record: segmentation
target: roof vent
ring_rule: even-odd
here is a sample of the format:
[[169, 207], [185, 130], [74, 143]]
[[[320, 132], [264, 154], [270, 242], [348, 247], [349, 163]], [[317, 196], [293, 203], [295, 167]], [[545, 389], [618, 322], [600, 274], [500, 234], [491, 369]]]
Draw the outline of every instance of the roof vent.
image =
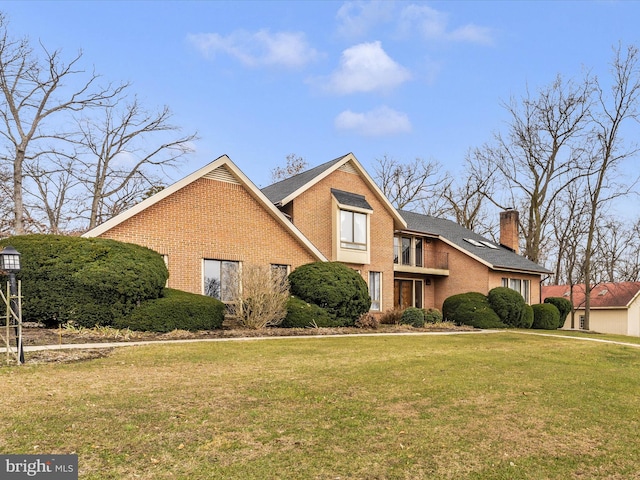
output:
[[601, 290], [598, 294], [599, 296], [603, 296], [607, 294], [608, 292], [608, 290], [606, 289]]

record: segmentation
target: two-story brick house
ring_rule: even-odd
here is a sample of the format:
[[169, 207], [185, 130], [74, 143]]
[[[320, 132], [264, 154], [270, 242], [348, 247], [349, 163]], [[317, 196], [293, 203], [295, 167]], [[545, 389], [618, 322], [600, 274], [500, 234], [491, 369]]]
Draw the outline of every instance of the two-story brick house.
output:
[[410, 212], [396, 210], [353, 155], [348, 154], [260, 190], [238, 168], [227, 156], [223, 156], [130, 209], [86, 233], [87, 238], [97, 236], [144, 245], [163, 254], [171, 275], [168, 286], [196, 293], [213, 295], [225, 300], [229, 293], [229, 280], [245, 264], [262, 264], [290, 271], [303, 264], [316, 261], [339, 261], [358, 271], [369, 285], [373, 312], [412, 306], [441, 308], [443, 300], [452, 294], [473, 291], [486, 293], [495, 286], [505, 285], [517, 289], [533, 304], [539, 301], [541, 276], [550, 272], [517, 254], [517, 217], [512, 218], [516, 212], [505, 212], [504, 232], [511, 232], [505, 246], [497, 245], [452, 222]]

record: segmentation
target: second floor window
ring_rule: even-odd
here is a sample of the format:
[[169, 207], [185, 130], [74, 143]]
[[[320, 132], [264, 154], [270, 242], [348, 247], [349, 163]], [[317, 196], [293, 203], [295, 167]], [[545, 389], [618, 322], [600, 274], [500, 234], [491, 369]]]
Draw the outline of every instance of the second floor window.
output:
[[367, 246], [367, 216], [366, 214], [345, 210], [340, 210], [340, 237], [341, 247], [362, 250], [366, 250]]

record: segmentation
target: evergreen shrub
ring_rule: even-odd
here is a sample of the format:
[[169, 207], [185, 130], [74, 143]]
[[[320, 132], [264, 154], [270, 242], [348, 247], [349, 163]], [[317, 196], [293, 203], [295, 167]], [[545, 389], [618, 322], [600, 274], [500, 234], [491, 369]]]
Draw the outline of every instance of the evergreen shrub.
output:
[[498, 316], [492, 309], [486, 296], [477, 292], [468, 292], [470, 293], [459, 294], [448, 297], [443, 304], [443, 316], [446, 321], [450, 321], [460, 325], [469, 325], [478, 328], [505, 328], [508, 326], [502, 322]]
[[542, 304], [537, 304], [532, 306], [534, 314], [534, 319], [532, 328], [537, 329], [556, 330], [560, 325], [560, 313], [558, 309], [555, 305], [548, 303], [544, 303]]
[[534, 313], [533, 309], [531, 305], [526, 304], [525, 307], [523, 315], [523, 324], [524, 324], [523, 328], [532, 328], [533, 323], [534, 319]]
[[441, 323], [443, 320], [443, 316], [441, 312], [437, 309], [433, 308], [429, 308], [425, 310], [424, 311], [424, 315], [426, 324], [427, 323]]
[[424, 312], [422, 309], [414, 307], [407, 307], [404, 311], [401, 318], [401, 323], [411, 325], [417, 328], [423, 328], [425, 323]]
[[330, 316], [328, 312], [317, 305], [309, 303], [296, 297], [290, 297], [287, 302], [287, 312], [286, 316], [279, 326], [285, 328], [329, 327], [341, 326], [341, 323]]
[[223, 324], [226, 307], [224, 303], [214, 298], [173, 289], [165, 288], [163, 297], [144, 302], [125, 317], [118, 320], [115, 325], [119, 328], [129, 328], [133, 330], [159, 332], [163, 333], [178, 329], [192, 331], [221, 329]]
[[111, 325], [116, 321], [123, 318], [141, 302], [160, 297], [168, 277], [168, 272], [161, 255], [145, 247], [102, 238], [87, 238], [37, 234], [11, 237], [0, 241], [0, 248], [12, 244], [21, 254], [22, 269], [17, 276], [22, 282], [23, 310], [23, 320], [29, 322], [41, 322], [49, 327], [68, 322], [89, 328], [99, 325]]
[[562, 297], [548, 297], [543, 302], [554, 305], [559, 310], [560, 316], [558, 329], [564, 326], [566, 319], [568, 315], [572, 310], [572, 305], [570, 301]]
[[502, 322], [509, 326], [520, 328], [530, 328], [530, 325], [526, 325], [523, 317], [526, 303], [524, 299], [520, 293], [508, 287], [496, 287], [489, 291], [487, 298], [491, 307], [498, 316]]
[[337, 321], [342, 326], [353, 326], [358, 319], [370, 310], [371, 302], [367, 285], [363, 278], [354, 270], [339, 262], [317, 262], [299, 266], [289, 276], [290, 290], [291, 294], [306, 302], [317, 305], [327, 311], [333, 320]]

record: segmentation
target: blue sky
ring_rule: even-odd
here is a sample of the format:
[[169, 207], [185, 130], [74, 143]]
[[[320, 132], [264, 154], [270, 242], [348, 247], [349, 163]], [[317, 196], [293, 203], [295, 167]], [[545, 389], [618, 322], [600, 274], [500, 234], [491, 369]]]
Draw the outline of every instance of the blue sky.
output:
[[113, 82], [130, 81], [146, 107], [170, 106], [174, 113], [174, 123], [200, 135], [195, 152], [174, 176], [174, 181], [226, 153], [260, 187], [270, 184], [270, 171], [292, 153], [304, 157], [311, 167], [352, 151], [372, 175], [372, 161], [385, 155], [407, 162], [417, 157], [438, 160], [450, 172], [458, 171], [468, 150], [491, 140], [492, 132], [503, 128], [508, 116], [499, 103], [549, 84], [559, 72], [568, 77], [579, 76], [584, 68], [606, 77], [614, 46], [639, 43], [640, 3], [628, 1], [528, 1], [370, 2], [302, 1], [173, 2], [168, 1], [67, 2], [4, 1], [0, 8], [8, 17], [12, 34], [27, 37], [72, 56], [81, 48], [85, 64]]

